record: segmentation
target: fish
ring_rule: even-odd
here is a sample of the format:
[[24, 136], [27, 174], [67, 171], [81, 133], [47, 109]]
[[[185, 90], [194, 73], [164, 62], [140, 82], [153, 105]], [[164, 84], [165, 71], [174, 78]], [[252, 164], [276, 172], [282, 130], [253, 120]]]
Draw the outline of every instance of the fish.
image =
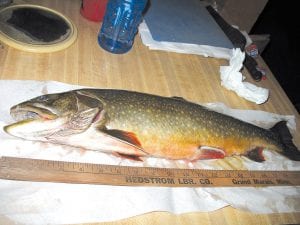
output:
[[199, 104], [191, 102], [179, 97], [167, 97], [139, 92], [114, 89], [98, 89], [86, 88], [51, 94], [42, 95], [11, 107], [10, 113], [15, 122], [4, 127], [4, 131], [13, 136], [27, 140], [47, 142], [71, 146], [96, 151], [100, 151], [135, 160], [140, 160], [144, 157], [155, 157], [175, 160], [184, 159], [192, 162], [197, 160], [216, 159], [238, 155], [247, 157], [254, 161], [261, 162], [265, 161], [263, 150], [268, 149], [279, 153], [292, 160], [300, 161], [300, 152], [292, 141], [293, 137], [287, 128], [286, 121], [277, 122], [271, 129], [265, 129], [209, 109]]

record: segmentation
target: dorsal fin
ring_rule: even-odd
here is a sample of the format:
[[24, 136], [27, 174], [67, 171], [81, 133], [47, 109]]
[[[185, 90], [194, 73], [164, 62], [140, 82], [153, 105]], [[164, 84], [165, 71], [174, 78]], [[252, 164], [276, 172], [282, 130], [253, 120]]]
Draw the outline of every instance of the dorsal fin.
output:
[[187, 100], [182, 97], [176, 96], [172, 96], [171, 98], [183, 101], [188, 102]]

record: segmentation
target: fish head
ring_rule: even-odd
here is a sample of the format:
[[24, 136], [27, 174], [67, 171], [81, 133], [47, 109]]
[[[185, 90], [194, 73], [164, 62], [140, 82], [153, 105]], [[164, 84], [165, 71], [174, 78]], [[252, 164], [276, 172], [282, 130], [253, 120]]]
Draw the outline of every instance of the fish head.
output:
[[85, 131], [96, 119], [100, 120], [100, 114], [103, 108], [100, 100], [92, 96], [87, 95], [79, 91], [72, 91], [68, 92], [43, 95], [21, 103], [14, 106], [9, 110], [12, 117], [16, 122], [4, 127], [4, 131], [14, 136], [30, 140], [39, 140], [44, 141], [49, 138], [53, 138], [56, 136], [64, 136]]

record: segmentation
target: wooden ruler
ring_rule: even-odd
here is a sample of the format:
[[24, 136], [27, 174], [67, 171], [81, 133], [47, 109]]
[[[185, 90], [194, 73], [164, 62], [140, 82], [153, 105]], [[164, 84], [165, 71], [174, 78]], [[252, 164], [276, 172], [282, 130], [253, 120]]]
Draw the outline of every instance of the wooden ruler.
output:
[[169, 169], [165, 168], [135, 167], [121, 166], [98, 164], [83, 163], [59, 161], [30, 159], [25, 158], [5, 157], [0, 158], [0, 179], [46, 182], [54, 182], [69, 183], [92, 184], [130, 186], [149, 186], [172, 187], [244, 187], [248, 186], [252, 187], [275, 186], [300, 186], [300, 171], [256, 171], [234, 170], [213, 170], [191, 169]]

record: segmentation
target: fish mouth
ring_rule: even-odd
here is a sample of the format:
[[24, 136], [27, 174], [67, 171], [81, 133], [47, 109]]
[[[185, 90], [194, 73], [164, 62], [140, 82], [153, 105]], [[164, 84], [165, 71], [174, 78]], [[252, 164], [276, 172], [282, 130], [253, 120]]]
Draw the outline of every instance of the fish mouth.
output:
[[59, 117], [58, 116], [58, 115], [49, 108], [48, 108], [45, 106], [39, 104], [37, 105], [30, 105], [22, 106], [18, 105], [11, 108], [10, 113], [13, 119], [17, 122], [23, 122], [37, 120], [53, 120]]
[[14, 136], [32, 140], [42, 140], [46, 137], [52, 134], [58, 130], [64, 125], [65, 121], [65, 117], [60, 117], [54, 112], [50, 109], [46, 107], [37, 105], [19, 105], [12, 107], [10, 111], [11, 115], [16, 122], [8, 125], [3, 128], [5, 132]]

